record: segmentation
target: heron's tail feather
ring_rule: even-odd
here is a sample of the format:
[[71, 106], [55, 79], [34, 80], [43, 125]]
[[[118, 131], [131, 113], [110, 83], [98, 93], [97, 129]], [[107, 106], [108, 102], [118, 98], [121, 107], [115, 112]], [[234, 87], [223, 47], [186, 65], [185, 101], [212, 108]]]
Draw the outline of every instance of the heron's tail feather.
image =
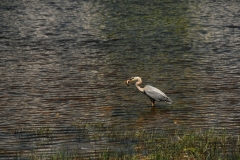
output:
[[174, 101], [171, 101], [167, 102], [167, 104], [172, 104], [173, 102]]
[[165, 101], [169, 104], [172, 104], [173, 102], [168, 96], [168, 101]]

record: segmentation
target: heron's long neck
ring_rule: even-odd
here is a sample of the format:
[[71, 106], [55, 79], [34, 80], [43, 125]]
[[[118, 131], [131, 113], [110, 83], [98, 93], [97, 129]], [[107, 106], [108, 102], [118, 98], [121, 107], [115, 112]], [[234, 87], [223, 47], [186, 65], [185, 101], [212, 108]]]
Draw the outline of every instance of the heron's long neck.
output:
[[137, 82], [136, 81], [135, 85], [140, 92], [144, 92], [144, 88], [142, 88], [139, 86], [142, 82], [143, 81], [139, 78]]

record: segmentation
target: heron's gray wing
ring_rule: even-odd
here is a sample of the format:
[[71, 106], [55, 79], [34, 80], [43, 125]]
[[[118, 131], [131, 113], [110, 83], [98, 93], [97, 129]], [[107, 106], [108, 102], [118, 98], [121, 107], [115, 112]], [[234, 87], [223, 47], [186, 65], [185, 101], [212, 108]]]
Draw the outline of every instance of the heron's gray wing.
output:
[[169, 97], [164, 94], [166, 93], [164, 93], [160, 90], [152, 86], [148, 85], [147, 84], [144, 88], [145, 93], [151, 98], [156, 100], [157, 101], [163, 101], [172, 102], [172, 101]]

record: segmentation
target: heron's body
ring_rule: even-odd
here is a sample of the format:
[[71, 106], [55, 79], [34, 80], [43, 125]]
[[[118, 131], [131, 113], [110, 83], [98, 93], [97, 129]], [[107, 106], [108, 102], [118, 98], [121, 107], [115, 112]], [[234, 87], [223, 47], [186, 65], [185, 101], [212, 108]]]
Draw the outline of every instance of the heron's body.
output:
[[142, 81], [140, 77], [135, 77], [131, 78], [132, 79], [126, 81], [126, 84], [128, 84], [132, 81], [138, 81], [135, 84], [139, 91], [146, 94], [150, 99], [152, 103], [152, 106], [155, 107], [155, 101], [163, 101], [171, 103], [173, 102], [167, 95], [160, 90], [150, 85], [147, 85], [143, 88], [142, 89], [139, 85], [143, 82]]

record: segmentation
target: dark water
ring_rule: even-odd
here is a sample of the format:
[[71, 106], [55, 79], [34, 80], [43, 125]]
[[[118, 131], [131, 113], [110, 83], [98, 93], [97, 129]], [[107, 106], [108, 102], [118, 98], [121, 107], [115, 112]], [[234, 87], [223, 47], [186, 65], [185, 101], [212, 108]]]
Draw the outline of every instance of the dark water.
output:
[[[182, 128], [189, 129], [209, 128], [224, 129], [234, 134], [239, 134], [240, 128], [240, 103], [239, 99], [240, 87], [240, 58], [239, 54], [240, 44], [240, 15], [239, 4], [238, 0], [220, 1], [207, 0], [199, 2], [188, 0], [177, 2], [172, 0], [156, 1], [138, 1], [134, 0], [124, 1], [63, 1], [59, 0], [46, 2], [38, 1], [5, 1], [1, 1], [0, 12], [0, 69], [1, 73], [0, 82], [0, 147], [0, 151], [5, 157], [9, 157], [34, 151], [47, 151], [57, 148], [78, 146], [87, 150], [95, 149], [93, 145], [76, 139], [72, 125], [77, 122], [86, 123], [101, 123], [134, 129], [147, 128], [157, 128], [165, 130]], [[133, 76], [141, 76], [144, 84], [150, 84], [160, 89], [168, 95], [174, 102], [171, 106], [164, 103], [158, 103], [155, 109], [149, 108], [150, 103], [149, 99], [137, 91], [134, 85], [128, 87], [122, 82]], [[56, 135], [50, 139], [19, 135], [20, 131], [28, 131], [28, 135], [34, 130], [49, 129]]]

